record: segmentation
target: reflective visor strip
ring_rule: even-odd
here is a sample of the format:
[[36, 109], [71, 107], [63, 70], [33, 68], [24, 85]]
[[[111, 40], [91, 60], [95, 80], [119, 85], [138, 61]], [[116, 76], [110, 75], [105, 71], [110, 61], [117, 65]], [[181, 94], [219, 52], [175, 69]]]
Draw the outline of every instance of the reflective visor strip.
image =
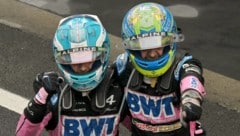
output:
[[161, 32], [154, 32], [150, 33], [143, 34], [132, 36], [128, 38], [123, 41], [123, 45], [124, 45], [126, 49], [135, 50], [139, 50], [150, 49], [155, 48], [164, 47], [168, 45], [172, 45], [174, 41], [174, 35], [173, 33]]
[[56, 55], [56, 61], [61, 64], [75, 64], [80, 63], [91, 62], [101, 58], [103, 54], [103, 52], [108, 51], [104, 48], [100, 47], [77, 47], [79, 48], [75, 48], [68, 50], [59, 51]]

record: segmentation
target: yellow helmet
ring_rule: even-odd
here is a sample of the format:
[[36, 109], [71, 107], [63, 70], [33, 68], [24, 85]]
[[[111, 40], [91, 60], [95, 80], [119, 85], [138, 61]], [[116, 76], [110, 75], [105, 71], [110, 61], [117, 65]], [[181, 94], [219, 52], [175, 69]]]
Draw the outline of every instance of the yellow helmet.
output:
[[[157, 77], [163, 75], [171, 66], [174, 60], [175, 56], [176, 48], [176, 44], [177, 40], [179, 40], [177, 32], [177, 28], [176, 23], [170, 11], [165, 7], [159, 4], [155, 3], [148, 2], [146, 3], [142, 3], [137, 5], [130, 9], [124, 17], [122, 24], [122, 33], [123, 45], [125, 49], [129, 52], [130, 59], [133, 65], [136, 69], [138, 71], [145, 76], [150, 77]], [[149, 60], [143, 59], [140, 55], [139, 51], [143, 50], [159, 48], [160, 47], [164, 47], [164, 54], [159, 58], [155, 60]]]

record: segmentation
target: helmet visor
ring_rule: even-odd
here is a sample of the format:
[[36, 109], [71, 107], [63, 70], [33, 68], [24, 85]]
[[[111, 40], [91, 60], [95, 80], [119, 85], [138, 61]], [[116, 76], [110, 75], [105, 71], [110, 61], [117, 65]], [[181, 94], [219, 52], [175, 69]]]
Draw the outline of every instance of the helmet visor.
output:
[[173, 38], [174, 40], [173, 36], [152, 36], [150, 37], [141, 37], [143, 38], [134, 37], [127, 39], [126, 39], [123, 43], [126, 49], [133, 50], [140, 50], [151, 49], [155, 48], [164, 47], [170, 45], [174, 44], [173, 43]]
[[81, 63], [92, 62], [97, 60], [101, 60], [101, 62], [104, 58], [104, 56], [106, 49], [101, 47], [82, 47], [78, 48], [74, 48], [69, 50], [57, 51], [57, 53], [55, 55], [56, 62], [60, 64], [76, 64]]

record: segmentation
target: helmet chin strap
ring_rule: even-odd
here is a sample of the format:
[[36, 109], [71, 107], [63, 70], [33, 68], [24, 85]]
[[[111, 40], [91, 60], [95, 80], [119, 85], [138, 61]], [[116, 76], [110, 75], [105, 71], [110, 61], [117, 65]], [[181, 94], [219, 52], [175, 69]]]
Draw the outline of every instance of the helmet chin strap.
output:
[[86, 91], [88, 92], [82, 92], [82, 96], [86, 96], [90, 101], [91, 99], [89, 95], [90, 91]]
[[155, 88], [155, 87], [157, 83], [157, 79], [159, 78], [155, 77], [152, 78], [144, 76], [143, 79], [143, 81], [147, 84], [151, 84], [149, 85], [153, 88]]
[[157, 82], [157, 78], [155, 77], [156, 78], [151, 78], [151, 87], [154, 88], [155, 88]]

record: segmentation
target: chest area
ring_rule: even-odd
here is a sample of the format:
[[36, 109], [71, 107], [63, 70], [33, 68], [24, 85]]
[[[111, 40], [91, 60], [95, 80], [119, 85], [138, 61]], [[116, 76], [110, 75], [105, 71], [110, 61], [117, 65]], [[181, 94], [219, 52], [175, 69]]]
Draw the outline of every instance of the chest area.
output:
[[93, 136], [111, 135], [115, 135], [117, 132], [117, 126], [119, 122], [119, 116], [117, 115], [107, 115], [105, 116], [95, 116], [81, 117], [61, 116], [62, 126], [62, 134], [67, 136], [71, 135], [72, 136], [88, 136], [95, 135]]
[[126, 93], [126, 100], [131, 113], [133, 117], [143, 121], [152, 123], [156, 124], [161, 123], [167, 123], [179, 119], [179, 112], [180, 112], [179, 108], [175, 103], [175, 101], [176, 97], [174, 92], [171, 93], [166, 95], [159, 96], [155, 96], [146, 94], [139, 91], [135, 91], [131, 90], [128, 88], [125, 89]]
[[[91, 94], [87, 96], [82, 96], [81, 94], [73, 93], [68, 97], [64, 97], [62, 100], [62, 104], [61, 115], [72, 116], [99, 116], [106, 115], [119, 114], [119, 113], [121, 110], [122, 103], [124, 98], [123, 95], [123, 90], [122, 93], [118, 91], [110, 91], [103, 97], [97, 97], [93, 94], [94, 95]], [[99, 101], [105, 104], [102, 106], [97, 106], [99, 105]]]

